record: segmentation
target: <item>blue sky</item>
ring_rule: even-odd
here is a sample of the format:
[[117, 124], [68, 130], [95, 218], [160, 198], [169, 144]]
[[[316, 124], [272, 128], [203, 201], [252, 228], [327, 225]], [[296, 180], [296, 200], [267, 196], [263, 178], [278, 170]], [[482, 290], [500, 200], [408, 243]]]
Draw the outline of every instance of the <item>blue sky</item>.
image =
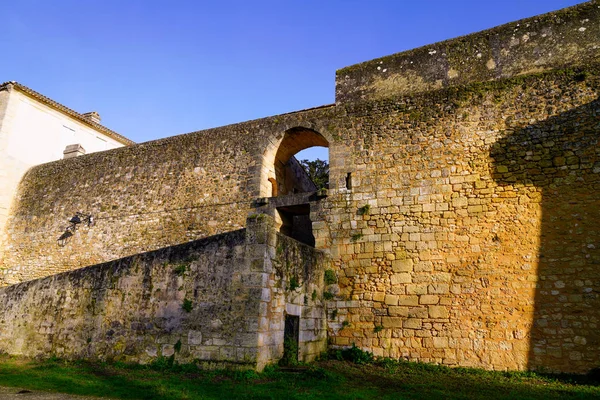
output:
[[215, 1], [153, 0], [16, 0], [3, 9], [0, 37], [3, 59], [0, 65], [0, 81], [15, 80], [79, 112], [99, 111], [104, 125], [138, 142], [279, 114], [334, 102], [335, 70], [353, 64], [580, 3], [575, 0], [462, 0], [453, 1], [423, 0], [278, 0]]

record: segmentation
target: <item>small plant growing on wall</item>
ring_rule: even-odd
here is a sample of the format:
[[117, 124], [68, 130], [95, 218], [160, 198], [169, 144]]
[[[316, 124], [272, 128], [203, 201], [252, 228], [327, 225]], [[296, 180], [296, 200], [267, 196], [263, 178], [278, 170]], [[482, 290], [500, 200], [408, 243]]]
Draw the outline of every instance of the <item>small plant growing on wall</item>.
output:
[[289, 288], [288, 286], [289, 291], [293, 291], [300, 287], [299, 279], [295, 276], [292, 276], [290, 279], [289, 284]]
[[326, 285], [329, 285], [337, 283], [337, 279], [336, 275], [334, 271], [330, 269], [326, 269], [324, 273], [324, 281]]
[[323, 293], [323, 298], [326, 300], [331, 300], [335, 297], [334, 296], [331, 292], [327, 291]]
[[358, 209], [358, 215], [368, 215], [370, 211], [370, 206], [371, 205], [367, 204]]
[[192, 301], [186, 298], [183, 301], [182, 305], [182, 309], [187, 312], [190, 313], [193, 308]]
[[358, 233], [351, 236], [351, 241], [355, 242], [361, 239], [364, 235], [362, 233]]
[[178, 265], [173, 268], [173, 272], [177, 275], [181, 276], [182, 275], [186, 272], [187, 268], [188, 267], [184, 264], [179, 264], [181, 265]]
[[337, 309], [333, 309], [330, 314], [330, 318], [331, 320], [335, 320], [338, 314], [338, 310]]

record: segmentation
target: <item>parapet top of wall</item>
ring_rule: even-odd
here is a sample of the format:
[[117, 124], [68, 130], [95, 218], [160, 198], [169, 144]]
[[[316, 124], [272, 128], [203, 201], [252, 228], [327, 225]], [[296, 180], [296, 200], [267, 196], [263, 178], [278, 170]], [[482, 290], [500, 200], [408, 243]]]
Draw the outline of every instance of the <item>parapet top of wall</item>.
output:
[[448, 87], [493, 80], [519, 75], [535, 73], [569, 65], [577, 66], [600, 59], [600, 2], [593, 1], [542, 15], [510, 23], [487, 30], [361, 63], [341, 69], [336, 72], [336, 104], [423, 92]]

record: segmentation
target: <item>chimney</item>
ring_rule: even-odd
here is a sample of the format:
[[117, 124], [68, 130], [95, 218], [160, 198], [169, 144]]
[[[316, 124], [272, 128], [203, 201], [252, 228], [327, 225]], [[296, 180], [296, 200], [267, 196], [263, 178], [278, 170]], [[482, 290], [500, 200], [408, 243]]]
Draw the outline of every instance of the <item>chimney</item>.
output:
[[98, 112], [94, 111], [91, 112], [83, 113], [82, 116], [87, 119], [95, 123], [100, 124], [101, 120], [101, 118]]
[[85, 149], [79, 144], [74, 144], [72, 145], [68, 145], [63, 152], [63, 157], [64, 159], [71, 158], [83, 155], [87, 154], [86, 153]]

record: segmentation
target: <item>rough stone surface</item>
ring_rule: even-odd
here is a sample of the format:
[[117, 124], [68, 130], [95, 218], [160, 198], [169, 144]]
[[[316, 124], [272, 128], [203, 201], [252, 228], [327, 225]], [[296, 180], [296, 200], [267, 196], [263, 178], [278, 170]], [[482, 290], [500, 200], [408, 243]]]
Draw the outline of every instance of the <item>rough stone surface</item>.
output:
[[383, 101], [359, 103], [345, 107], [352, 120], [339, 126], [340, 140], [355, 146], [345, 157], [345, 166], [353, 177], [352, 190], [330, 191], [319, 215], [327, 229], [317, 236], [317, 242], [328, 246], [340, 276], [340, 298], [357, 302], [359, 307], [337, 306], [353, 324], [340, 333], [330, 328], [332, 345], [341, 346], [356, 344], [381, 356], [456, 365], [475, 366], [498, 369], [548, 369], [558, 371], [585, 372], [595, 365], [600, 354], [600, 339], [597, 328], [600, 320], [598, 230], [600, 152], [598, 144], [600, 106], [598, 65], [591, 65], [580, 70], [561, 71]]
[[327, 341], [327, 331], [326, 310], [323, 297], [323, 276], [328, 260], [324, 253], [275, 231], [275, 220], [264, 213], [248, 219], [248, 230], [257, 234], [254, 241], [259, 249], [263, 248], [264, 252], [258, 252], [250, 261], [250, 265], [263, 265], [264, 276], [260, 311], [259, 332], [260, 364], [278, 361], [284, 354], [284, 323], [286, 314], [300, 317], [299, 338], [299, 361], [306, 362], [312, 361], [326, 349]]
[[597, 43], [600, 34], [600, 27], [596, 22], [600, 16], [597, 2], [592, 1], [563, 10], [518, 21], [480, 32], [372, 60], [338, 70], [336, 74], [336, 104], [367, 99], [383, 98], [400, 94], [410, 94], [534, 73], [550, 70], [568, 64], [599, 61]]
[[[507, 72], [494, 77], [474, 75], [458, 84], [412, 91], [395, 90], [382, 97], [349, 98], [335, 105], [287, 114], [36, 167], [25, 177], [9, 224], [5, 275], [21, 280], [205, 236], [247, 226], [245, 257], [251, 271], [262, 271], [243, 280], [258, 308], [257, 365], [277, 358], [282, 352], [282, 315], [301, 315], [301, 347], [309, 359], [325, 345], [324, 322], [332, 347], [356, 346], [381, 356], [427, 362], [494, 369], [534, 369], [582, 373], [596, 367], [600, 356], [600, 249], [600, 148], [597, 143], [600, 130], [600, 36], [598, 32], [598, 2], [592, 2], [553, 14], [488, 31], [489, 38], [515, 38], [513, 50], [502, 40], [495, 49], [511, 51], [513, 56], [493, 59], [495, 67]], [[330, 186], [327, 192], [273, 199], [273, 181], [279, 185], [285, 158], [302, 148], [326, 143], [330, 150]], [[323, 259], [274, 231], [282, 225], [277, 213], [297, 206], [308, 207], [316, 249], [328, 254]], [[79, 231], [67, 247], [57, 248], [54, 234], [70, 210], [100, 210], [97, 227]], [[558, 50], [539, 70], [526, 69], [523, 55], [532, 43], [539, 43], [541, 61], [551, 45]], [[10, 287], [1, 292], [15, 295], [25, 287], [63, 280], [51, 289], [56, 292], [79, 272]], [[326, 285], [321, 276], [307, 273], [308, 268], [331, 268], [337, 282]], [[185, 332], [185, 341], [206, 340], [205, 328], [193, 327], [202, 334]], [[450, 43], [471, 43], [487, 36], [484, 32]], [[218, 356], [230, 360], [232, 350], [223, 343]], [[209, 326], [227, 326], [227, 319], [206, 321]], [[172, 342], [166, 342], [154, 352], [171, 351]], [[69, 196], [72, 187], [89, 188]], [[57, 302], [63, 297], [48, 295], [48, 302]], [[18, 308], [21, 300], [2, 304]], [[123, 208], [137, 214], [119, 214]], [[6, 322], [6, 330], [19, 325]]]
[[[301, 332], [299, 353], [301, 360], [311, 360], [323, 350], [326, 343], [326, 328], [321, 298], [307, 299], [307, 289], [316, 290], [322, 280], [323, 255], [314, 249], [278, 234], [267, 226], [259, 226], [260, 230], [240, 230], [99, 265], [76, 270], [0, 289], [0, 351], [32, 357], [38, 357], [50, 354], [66, 358], [82, 358], [147, 363], [159, 357], [172, 357], [179, 363], [195, 362], [209, 366], [234, 365], [243, 368], [261, 368], [268, 363], [277, 361], [283, 355], [283, 321], [286, 308], [296, 307], [305, 322]], [[292, 290], [287, 286], [292, 276], [299, 278], [299, 286]], [[255, 254], [257, 259], [248, 259], [248, 254]], [[275, 238], [272, 244], [262, 239]]]
[[[34, 357], [50, 354], [67, 358], [94, 358], [146, 363], [157, 357], [174, 355], [179, 362], [190, 362], [194, 360], [227, 360], [243, 363], [256, 362], [256, 345], [245, 339], [249, 335], [254, 335], [254, 343], [258, 333], [247, 328], [257, 317], [259, 300], [251, 297], [252, 287], [243, 283], [255, 274], [245, 268], [244, 257], [245, 231], [241, 230], [178, 246], [163, 249], [12, 286], [1, 289], [0, 347], [4, 352]], [[210, 325], [218, 319], [222, 325], [215, 329]], [[225, 357], [223, 350], [232, 349]]]

